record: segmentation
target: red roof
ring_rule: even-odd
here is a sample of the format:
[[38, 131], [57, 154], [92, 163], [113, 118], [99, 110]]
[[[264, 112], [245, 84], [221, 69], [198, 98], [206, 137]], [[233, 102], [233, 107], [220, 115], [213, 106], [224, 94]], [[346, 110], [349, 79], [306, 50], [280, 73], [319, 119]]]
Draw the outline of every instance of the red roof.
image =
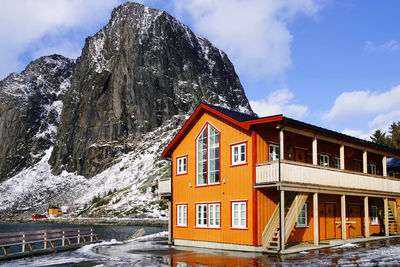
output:
[[263, 118], [259, 118], [255, 116], [246, 114], [215, 106], [203, 103], [201, 103], [186, 122], [178, 133], [171, 142], [165, 149], [161, 155], [163, 157], [170, 157], [172, 152], [196, 122], [196, 119], [206, 112], [209, 112], [218, 116], [246, 130], [250, 130], [250, 126], [256, 124], [262, 123], [282, 120], [282, 115], [272, 116]]

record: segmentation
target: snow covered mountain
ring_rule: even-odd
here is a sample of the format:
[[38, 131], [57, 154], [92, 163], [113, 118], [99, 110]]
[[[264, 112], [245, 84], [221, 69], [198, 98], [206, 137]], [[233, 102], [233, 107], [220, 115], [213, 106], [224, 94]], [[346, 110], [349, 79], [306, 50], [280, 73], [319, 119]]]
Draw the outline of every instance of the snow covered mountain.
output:
[[[0, 214], [15, 215], [24, 212], [42, 212], [50, 204], [75, 206], [82, 215], [101, 216], [113, 214], [117, 216], [156, 216], [163, 205], [158, 199], [152, 186], [157, 178], [169, 175], [169, 162], [160, 158], [160, 154], [189, 115], [201, 101], [249, 113], [253, 113], [232, 64], [224, 52], [216, 48], [206, 39], [193, 33], [190, 29], [165, 12], [134, 3], [126, 3], [114, 9], [109, 23], [94, 36], [87, 39], [80, 58], [76, 61], [57, 56], [44, 57], [33, 62], [20, 74], [12, 74], [0, 83], [0, 97], [5, 97], [10, 104], [0, 106], [0, 138], [7, 140], [0, 148], [1, 177], [9, 179], [0, 184]], [[26, 136], [20, 138], [21, 132], [9, 130], [15, 120], [20, 120]], [[27, 110], [23, 114], [17, 110]]]

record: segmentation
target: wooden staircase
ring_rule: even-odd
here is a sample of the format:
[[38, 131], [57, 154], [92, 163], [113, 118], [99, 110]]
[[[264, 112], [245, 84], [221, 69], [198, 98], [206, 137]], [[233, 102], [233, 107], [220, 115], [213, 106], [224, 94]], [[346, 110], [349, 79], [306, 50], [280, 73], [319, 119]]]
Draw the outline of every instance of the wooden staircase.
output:
[[[279, 217], [280, 209], [280, 203], [278, 203], [269, 221], [264, 230], [262, 235], [263, 249], [264, 252], [275, 253], [279, 251], [280, 247], [280, 221]], [[308, 197], [308, 193], [300, 192], [295, 194], [288, 198], [287, 205], [285, 205], [285, 225], [284, 229], [285, 233], [285, 244], [288, 239], [291, 232], [294, 226], [297, 221], [300, 210], [302, 209]]]
[[392, 199], [390, 199], [388, 200], [389, 208], [389, 233], [392, 234], [400, 234], [400, 215], [398, 211], [396, 201]]

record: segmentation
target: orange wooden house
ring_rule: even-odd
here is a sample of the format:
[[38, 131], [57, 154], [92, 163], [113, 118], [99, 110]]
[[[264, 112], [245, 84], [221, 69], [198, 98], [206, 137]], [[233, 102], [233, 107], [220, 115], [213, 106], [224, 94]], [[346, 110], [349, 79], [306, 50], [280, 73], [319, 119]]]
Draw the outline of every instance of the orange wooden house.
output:
[[398, 233], [400, 224], [397, 200], [400, 196], [400, 180], [392, 177], [387, 177], [386, 164], [387, 157], [400, 158], [400, 151], [285, 117], [281, 115], [260, 118], [208, 104], [201, 103], [161, 155], [172, 160], [171, 177], [159, 179], [159, 194], [170, 200], [170, 236], [175, 245], [191, 246], [248, 251], [260, 251], [284, 254], [293, 243], [308, 242], [315, 248], [325, 245], [339, 244], [355, 238], [369, 240], [375, 235], [387, 236]]

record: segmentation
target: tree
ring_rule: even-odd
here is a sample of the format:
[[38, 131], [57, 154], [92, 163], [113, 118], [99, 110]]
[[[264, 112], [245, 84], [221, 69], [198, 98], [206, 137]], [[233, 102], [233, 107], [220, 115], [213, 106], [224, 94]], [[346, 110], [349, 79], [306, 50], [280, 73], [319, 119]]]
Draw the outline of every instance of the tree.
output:
[[379, 129], [375, 131], [373, 135], [370, 136], [372, 142], [376, 143], [380, 145], [383, 145], [391, 147], [398, 149], [400, 149], [400, 122], [396, 122], [398, 123], [393, 123], [390, 127], [387, 135]]
[[397, 149], [400, 149], [400, 122], [396, 123], [394, 123], [390, 126], [389, 131], [390, 136], [391, 138], [390, 142], [390, 146]]
[[374, 134], [370, 136], [372, 142], [376, 143], [380, 145], [384, 145], [387, 146], [389, 142], [389, 138], [387, 136], [386, 138], [386, 133], [382, 133], [382, 131], [378, 129], [379, 130], [376, 130]]

